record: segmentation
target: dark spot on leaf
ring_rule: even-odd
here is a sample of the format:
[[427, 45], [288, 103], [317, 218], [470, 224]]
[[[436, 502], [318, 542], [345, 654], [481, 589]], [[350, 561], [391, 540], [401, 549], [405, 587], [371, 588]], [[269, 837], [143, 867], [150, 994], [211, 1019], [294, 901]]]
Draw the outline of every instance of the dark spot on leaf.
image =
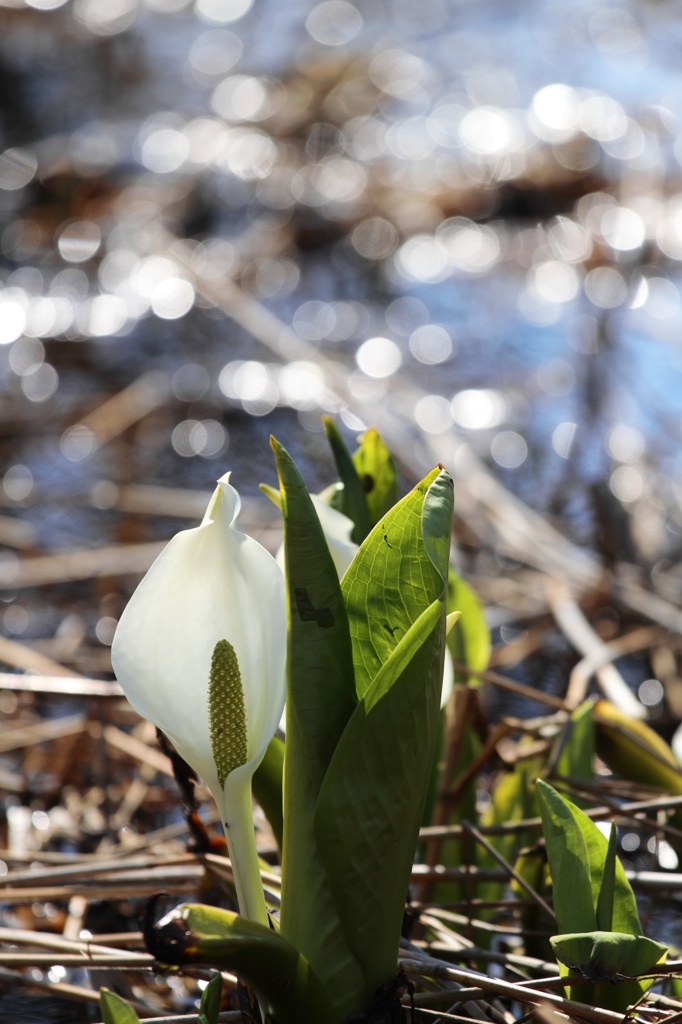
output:
[[297, 607], [301, 621], [314, 621], [321, 628], [329, 628], [336, 624], [331, 608], [315, 609], [309, 597], [307, 590], [303, 588], [296, 588], [295, 592]]
[[362, 485], [364, 493], [368, 493], [372, 491], [375, 483], [374, 478], [369, 474], [364, 474], [362, 478]]
[[392, 627], [387, 623], [383, 623], [383, 627], [394, 639], [395, 634], [396, 630], [400, 627]]
[[384, 534], [384, 538], [383, 536], [384, 541], [391, 550], [392, 548], [392, 546], [388, 540], [387, 534]]

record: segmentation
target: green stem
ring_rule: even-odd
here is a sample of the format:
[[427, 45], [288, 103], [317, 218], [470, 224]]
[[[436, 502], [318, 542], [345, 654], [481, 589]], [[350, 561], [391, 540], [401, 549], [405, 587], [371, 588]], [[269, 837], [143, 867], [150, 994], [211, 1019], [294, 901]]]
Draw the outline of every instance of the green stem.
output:
[[251, 778], [240, 786], [226, 787], [224, 802], [224, 816], [223, 825], [228, 845], [240, 913], [245, 918], [268, 927], [269, 925], [260, 873], [255, 837], [251, 793]]

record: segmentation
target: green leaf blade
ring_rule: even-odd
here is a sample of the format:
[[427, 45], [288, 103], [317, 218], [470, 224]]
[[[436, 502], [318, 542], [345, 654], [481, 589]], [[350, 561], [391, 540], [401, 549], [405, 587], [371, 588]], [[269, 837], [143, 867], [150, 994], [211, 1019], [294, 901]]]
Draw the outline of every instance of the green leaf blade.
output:
[[452, 519], [453, 489], [449, 475], [437, 468], [383, 518], [365, 541], [341, 583], [349, 613], [359, 703], [339, 743], [320, 793], [316, 816], [316, 836], [345, 936], [365, 976], [367, 998], [394, 976], [402, 915], [427, 789], [437, 733], [445, 646], [445, 584]]
[[364, 702], [357, 708], [339, 744], [321, 792], [316, 817], [317, 838], [347, 940], [366, 977], [366, 999], [395, 975], [399, 936], [429, 778], [430, 762], [436, 740], [444, 643], [444, 623], [442, 619], [396, 682], [369, 711]]
[[[362, 699], [379, 670], [419, 615], [444, 592], [443, 572], [428, 557], [422, 534], [422, 510], [425, 498], [432, 484], [442, 475], [448, 479], [451, 494], [452, 484], [450, 476], [436, 468], [411, 492], [394, 507], [371, 532], [343, 578], [342, 588], [347, 610], [352, 643], [357, 697]], [[432, 550], [437, 542], [429, 535]]]
[[598, 930], [604, 932], [612, 932], [615, 890], [616, 864], [616, 848], [617, 840], [615, 823], [611, 822], [611, 826], [607, 852], [604, 864], [601, 883], [598, 896], [596, 912]]
[[119, 996], [108, 989], [104, 987], [100, 989], [100, 1010], [104, 1024], [140, 1024], [140, 1020], [138, 1016], [129, 1004]]
[[537, 790], [553, 887], [554, 908], [557, 918], [558, 929], [562, 934], [595, 931], [597, 926], [589, 868], [588, 851], [581, 829], [567, 804], [554, 789], [542, 780], [538, 779]]
[[362, 484], [370, 514], [370, 524], [373, 528], [388, 512], [398, 500], [397, 471], [390, 451], [375, 428], [369, 428], [360, 439], [359, 447], [353, 455], [353, 463]]
[[312, 502], [297, 467], [286, 451], [273, 439], [280, 485], [287, 573], [289, 642], [287, 661], [288, 678], [284, 784], [283, 873], [281, 932], [306, 957], [330, 992], [332, 1000], [348, 1012], [356, 1008], [357, 993], [362, 990], [362, 975], [347, 946], [316, 844], [314, 828], [314, 814], [320, 788], [339, 739], [356, 706], [352, 651], [347, 615], [337, 573]]
[[267, 749], [263, 760], [254, 774], [252, 784], [254, 796], [262, 809], [271, 827], [281, 854], [283, 843], [283, 777], [285, 750], [285, 743], [276, 735], [270, 743]]
[[329, 442], [343, 488], [335, 496], [334, 506], [355, 523], [351, 538], [356, 544], [361, 544], [370, 531], [372, 525], [366, 495], [355, 465], [338, 428], [331, 417], [322, 416], [326, 435]]
[[218, 1024], [218, 1018], [220, 1011], [222, 992], [222, 977], [218, 973], [209, 983], [204, 990], [201, 999], [198, 1018], [198, 1024]]

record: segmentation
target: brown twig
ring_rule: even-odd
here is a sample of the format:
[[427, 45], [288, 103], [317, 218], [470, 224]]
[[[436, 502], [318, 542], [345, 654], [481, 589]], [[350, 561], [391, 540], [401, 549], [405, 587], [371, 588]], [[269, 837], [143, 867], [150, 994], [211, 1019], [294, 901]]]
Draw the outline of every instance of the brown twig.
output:
[[512, 866], [497, 849], [484, 838], [476, 827], [467, 821], [463, 821], [463, 826], [489, 854], [494, 859], [508, 872], [510, 878], [514, 879], [552, 920], [556, 921], [556, 914], [543, 898]]

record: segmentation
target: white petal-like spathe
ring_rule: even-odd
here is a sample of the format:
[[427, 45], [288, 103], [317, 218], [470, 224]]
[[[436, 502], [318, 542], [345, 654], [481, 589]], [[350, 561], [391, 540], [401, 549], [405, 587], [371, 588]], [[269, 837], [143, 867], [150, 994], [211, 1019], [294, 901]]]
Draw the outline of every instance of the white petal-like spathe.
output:
[[454, 669], [451, 655], [449, 649], [446, 644], [444, 662], [443, 681], [441, 699], [441, 708], [445, 707], [453, 690], [454, 682]]
[[[351, 519], [327, 504], [322, 495], [311, 494], [310, 496], [322, 528], [340, 580], [350, 565], [358, 549], [358, 545], [353, 542], [350, 538], [354, 525]], [[283, 572], [285, 567], [284, 544], [277, 551], [276, 559]]]
[[285, 700], [286, 624], [284, 577], [273, 557], [256, 541], [233, 527], [241, 501], [227, 474], [219, 482], [201, 526], [175, 535], [135, 591], [119, 622], [112, 648], [113, 669], [134, 709], [165, 732], [182, 755], [219, 799], [221, 794], [210, 742], [208, 696], [211, 659], [216, 642], [226, 638], [232, 645], [239, 661], [246, 709], [248, 764], [230, 773], [225, 787], [231, 789], [255, 769], [276, 729]]

